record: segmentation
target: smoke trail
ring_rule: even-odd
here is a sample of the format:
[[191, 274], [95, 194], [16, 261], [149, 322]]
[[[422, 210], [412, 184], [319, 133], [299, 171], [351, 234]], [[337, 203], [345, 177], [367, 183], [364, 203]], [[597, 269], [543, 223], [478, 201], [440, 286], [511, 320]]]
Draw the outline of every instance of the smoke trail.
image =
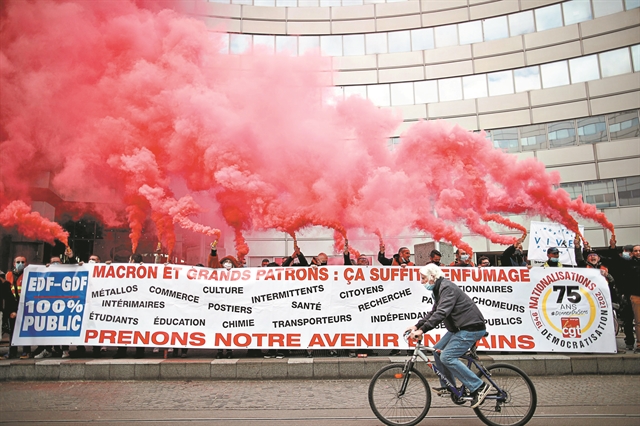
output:
[[37, 212], [32, 212], [30, 207], [22, 201], [16, 200], [5, 206], [0, 214], [0, 226], [8, 228], [16, 227], [19, 233], [27, 237], [44, 241], [53, 244], [56, 239], [67, 246], [69, 234], [58, 224], [43, 217]]

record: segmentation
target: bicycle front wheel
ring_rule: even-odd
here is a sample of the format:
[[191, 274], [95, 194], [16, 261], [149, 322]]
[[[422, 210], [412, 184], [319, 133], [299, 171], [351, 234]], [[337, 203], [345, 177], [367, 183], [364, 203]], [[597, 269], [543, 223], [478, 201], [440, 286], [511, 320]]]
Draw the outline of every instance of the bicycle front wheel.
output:
[[[483, 404], [474, 409], [477, 416], [486, 424], [490, 426], [521, 426], [526, 424], [534, 415], [537, 405], [537, 396], [535, 388], [529, 377], [520, 369], [511, 365], [498, 363], [485, 368], [489, 371], [494, 383], [500, 388], [501, 392], [492, 387]], [[482, 372], [477, 372], [478, 377], [487, 381]]]
[[426, 415], [431, 405], [431, 392], [427, 381], [423, 374], [412, 367], [409, 373], [408, 380], [405, 392], [400, 396], [401, 388], [405, 379], [404, 364], [391, 364], [382, 368], [375, 374], [370, 383], [368, 394], [369, 403], [374, 414], [385, 424], [391, 426], [412, 426], [418, 424]]

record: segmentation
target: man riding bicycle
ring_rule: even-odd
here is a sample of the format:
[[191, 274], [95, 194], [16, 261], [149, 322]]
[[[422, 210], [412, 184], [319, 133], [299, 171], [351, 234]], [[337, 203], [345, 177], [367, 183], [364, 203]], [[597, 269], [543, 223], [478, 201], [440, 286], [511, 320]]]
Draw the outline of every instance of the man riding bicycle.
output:
[[[471, 348], [476, 341], [483, 337], [486, 333], [483, 315], [470, 297], [451, 281], [445, 278], [442, 269], [432, 263], [420, 268], [421, 282], [425, 288], [433, 292], [435, 302], [431, 311], [415, 325], [407, 329], [411, 334], [411, 338], [418, 339], [426, 332], [436, 327], [443, 321], [448, 331], [433, 348], [440, 350], [434, 353], [434, 359], [437, 367], [451, 383], [455, 386], [455, 378], [459, 379], [471, 393], [472, 397], [471, 408], [476, 408], [483, 402], [491, 387], [475, 375], [459, 358]], [[444, 380], [440, 378], [441, 387], [433, 389], [439, 393], [447, 392], [448, 388]]]

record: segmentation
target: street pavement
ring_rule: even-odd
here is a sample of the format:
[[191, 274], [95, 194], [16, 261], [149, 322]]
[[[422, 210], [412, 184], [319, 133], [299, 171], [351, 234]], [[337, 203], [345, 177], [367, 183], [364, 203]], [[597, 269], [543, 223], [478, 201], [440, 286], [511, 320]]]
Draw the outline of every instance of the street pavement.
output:
[[[146, 424], [189, 425], [320, 425], [381, 425], [369, 408], [367, 397], [368, 379], [348, 380], [297, 380], [173, 381], [136, 381], [0, 382], [0, 425], [84, 424], [113, 426]], [[538, 406], [536, 414], [529, 424], [535, 426], [583, 426], [598, 425], [615, 426], [640, 425], [640, 375], [570, 375], [566, 376], [532, 376], [538, 395]], [[420, 425], [482, 425], [470, 408], [454, 406], [449, 400], [433, 395], [432, 409]], [[432, 377], [429, 384], [436, 385]]]

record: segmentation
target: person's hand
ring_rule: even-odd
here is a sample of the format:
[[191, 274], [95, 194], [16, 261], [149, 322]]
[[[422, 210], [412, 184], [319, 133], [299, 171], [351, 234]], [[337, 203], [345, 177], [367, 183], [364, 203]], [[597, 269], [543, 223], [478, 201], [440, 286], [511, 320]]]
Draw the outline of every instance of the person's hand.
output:
[[13, 313], [9, 313], [11, 314], [9, 315], [11, 319], [15, 319], [17, 315], [17, 313], [15, 312], [11, 312]]
[[401, 268], [406, 268], [407, 266], [407, 264], [405, 263], [403, 263], [401, 264], [400, 265]]
[[590, 245], [589, 243], [585, 241], [584, 244], [584, 246], [585, 250], [590, 251], [591, 249]]
[[82, 266], [84, 263], [84, 261], [80, 261], [78, 264], [78, 266]]
[[108, 265], [112, 264], [112, 261], [111, 260], [108, 260], [104, 263]]
[[600, 269], [600, 272], [602, 276], [606, 278], [608, 275], [607, 271], [603, 269]]
[[349, 254], [349, 252], [348, 239], [345, 239], [344, 252], [344, 254]]
[[416, 340], [420, 340], [422, 337], [424, 333], [421, 329], [419, 329], [411, 332], [410, 337], [411, 339]]
[[403, 334], [406, 334], [408, 332], [410, 333], [418, 329], [417, 328], [415, 325], [411, 325], [413, 326], [408, 327]]
[[610, 243], [609, 241], [610, 247], [611, 249], [615, 249], [616, 247], [616, 239], [614, 234], [613, 233], [610, 239]]
[[576, 234], [574, 241], [574, 245], [575, 247], [580, 248], [581, 246], [581, 240], [580, 236]]
[[385, 252], [385, 245], [383, 242], [381, 245], [380, 243], [380, 247], [379, 249], [380, 253], [384, 254]]
[[47, 268], [50, 267], [51, 264], [49, 263], [48, 263], [45, 265]]
[[215, 240], [210, 244], [211, 250], [216, 250], [217, 248], [218, 240]]

